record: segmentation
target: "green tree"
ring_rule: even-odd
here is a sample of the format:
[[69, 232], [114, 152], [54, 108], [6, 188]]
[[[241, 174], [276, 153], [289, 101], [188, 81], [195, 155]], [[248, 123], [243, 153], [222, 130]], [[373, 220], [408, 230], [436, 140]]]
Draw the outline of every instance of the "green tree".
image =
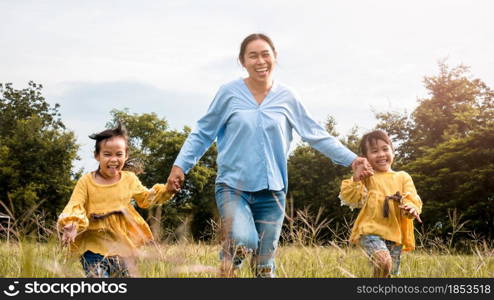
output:
[[456, 209], [468, 221], [465, 225], [464, 230], [480, 233], [491, 239], [494, 235], [494, 180], [494, 147], [494, 126], [482, 127], [474, 131], [469, 135], [463, 138], [452, 138], [434, 147], [427, 148], [422, 156], [406, 165], [407, 170], [411, 173], [421, 196], [424, 200], [424, 219], [428, 220], [429, 224], [442, 224], [445, 232], [450, 232], [454, 229], [448, 219], [448, 210]]
[[74, 184], [73, 177], [77, 175], [72, 172], [72, 161], [77, 158], [78, 146], [75, 141], [74, 133], [66, 129], [60, 118], [59, 105], [50, 106], [42, 95], [42, 85], [30, 81], [28, 87], [20, 90], [14, 89], [10, 83], [0, 85], [0, 201], [5, 204], [0, 210], [5, 213], [11, 214], [13, 218], [19, 218], [27, 213], [32, 213], [35, 207], [45, 212], [48, 219], [55, 219], [56, 215], [69, 199]]
[[471, 132], [493, 120], [494, 115], [493, 111], [494, 105], [493, 101], [494, 93], [483, 81], [477, 78], [472, 78], [468, 67], [463, 65], [451, 68], [443, 61], [439, 61], [439, 75], [424, 77], [424, 85], [431, 97], [418, 100], [418, 106], [411, 114], [396, 112], [386, 112], [376, 113], [376, 118], [380, 121], [376, 127], [384, 130], [390, 134], [398, 145], [397, 149], [400, 154], [400, 161], [403, 165], [421, 156], [428, 147], [433, 147], [452, 138], [459, 138], [468, 136]]

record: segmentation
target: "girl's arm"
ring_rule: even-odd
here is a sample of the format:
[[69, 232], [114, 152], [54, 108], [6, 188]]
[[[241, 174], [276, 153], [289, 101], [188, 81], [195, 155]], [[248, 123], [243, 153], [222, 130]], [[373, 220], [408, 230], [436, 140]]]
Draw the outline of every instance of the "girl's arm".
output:
[[419, 216], [421, 212], [422, 208], [422, 202], [417, 192], [412, 179], [409, 173], [403, 172], [403, 195], [401, 208], [405, 210], [410, 217], [415, 218], [421, 223], [421, 220]]
[[139, 207], [144, 208], [148, 208], [157, 205], [161, 205], [171, 199], [174, 195], [173, 191], [168, 184], [156, 184], [150, 189], [148, 189], [144, 186], [142, 184], [136, 175], [134, 173], [135, 179], [135, 183], [133, 195], [132, 197], [135, 199]]
[[57, 229], [63, 233], [62, 240], [64, 242], [73, 242], [77, 234], [86, 230], [89, 224], [89, 221], [86, 214], [85, 205], [88, 196], [86, 184], [84, 180], [80, 179], [76, 185], [69, 201], [60, 215], [57, 221]]
[[348, 179], [342, 181], [340, 191], [339, 197], [341, 201], [341, 205], [345, 205], [349, 206], [352, 211], [355, 208], [362, 208], [365, 203], [367, 199], [367, 190], [362, 180], [356, 181], [355, 182], [352, 175], [352, 178]]

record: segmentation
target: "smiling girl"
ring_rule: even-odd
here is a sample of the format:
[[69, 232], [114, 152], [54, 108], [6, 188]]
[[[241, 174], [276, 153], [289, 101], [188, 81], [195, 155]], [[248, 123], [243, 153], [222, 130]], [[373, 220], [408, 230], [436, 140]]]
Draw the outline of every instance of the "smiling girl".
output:
[[149, 226], [134, 208], [130, 201], [134, 199], [139, 207], [144, 208], [161, 204], [170, 199], [173, 195], [166, 184], [156, 184], [149, 190], [143, 186], [137, 176], [132, 172], [122, 170], [127, 167], [128, 156], [128, 137], [125, 129], [119, 124], [117, 128], [105, 130], [97, 134], [92, 134], [90, 138], [96, 140], [95, 145], [94, 157], [99, 163], [98, 169], [83, 176], [79, 179], [68, 203], [59, 217], [57, 225], [58, 229], [63, 232], [62, 242], [69, 245], [71, 252], [81, 255], [81, 262], [87, 277], [129, 277], [128, 263], [135, 254], [138, 247], [153, 239]]
[[340, 198], [343, 205], [347, 205], [352, 208], [361, 208], [353, 227], [350, 239], [351, 243], [359, 243], [374, 264], [374, 277], [387, 277], [391, 274], [395, 275], [399, 273], [401, 251], [410, 251], [415, 248], [413, 218], [421, 222], [419, 215], [422, 207], [422, 202], [417, 193], [410, 175], [403, 171], [392, 171], [391, 166], [394, 159], [394, 150], [390, 139], [384, 131], [376, 130], [363, 136], [360, 146], [361, 153], [367, 158], [374, 171], [374, 175], [361, 180], [358, 172], [353, 175], [351, 179], [343, 180], [341, 186]]

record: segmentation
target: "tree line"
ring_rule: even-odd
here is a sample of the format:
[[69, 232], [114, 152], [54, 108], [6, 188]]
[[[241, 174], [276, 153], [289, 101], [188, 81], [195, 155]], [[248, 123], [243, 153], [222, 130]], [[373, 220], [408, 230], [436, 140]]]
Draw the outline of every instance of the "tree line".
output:
[[[459, 243], [472, 236], [488, 240], [494, 238], [494, 145], [494, 91], [481, 80], [472, 76], [468, 67], [462, 65], [451, 67], [440, 61], [438, 74], [424, 77], [423, 82], [429, 97], [417, 100], [417, 107], [411, 112], [375, 112], [376, 128], [385, 130], [392, 138], [396, 152], [393, 169], [407, 171], [413, 178], [418, 192], [424, 203], [422, 218], [424, 222], [418, 229], [444, 238], [454, 233]], [[45, 228], [54, 222], [68, 200], [75, 182], [82, 174], [72, 168], [79, 148], [73, 132], [63, 124], [58, 105], [49, 105], [42, 94], [42, 85], [30, 81], [25, 89], [16, 90], [8, 83], [0, 85], [0, 212], [10, 217], [14, 226], [26, 234]], [[351, 176], [350, 169], [338, 166], [308, 145], [300, 143], [290, 155], [288, 163], [289, 181], [289, 192], [287, 196], [287, 222], [292, 222], [297, 211], [304, 211], [326, 221], [334, 230], [322, 230], [320, 237], [323, 241], [330, 241], [342, 232], [339, 228], [349, 228], [357, 212], [342, 206], [338, 197], [341, 180]], [[156, 236], [174, 239], [178, 228], [187, 223], [187, 230], [195, 240], [210, 240], [214, 235], [214, 222], [218, 220], [214, 197], [214, 182], [216, 175], [216, 148], [214, 144], [188, 175], [183, 189], [169, 204], [146, 211], [140, 211], [148, 220]], [[144, 173], [138, 174], [143, 184], [149, 187], [158, 182], [163, 182], [190, 130], [189, 126], [179, 130], [171, 130], [165, 118], [161, 118], [155, 113], [136, 114], [126, 110], [112, 110], [107, 127], [114, 126], [118, 120], [124, 123], [129, 132], [130, 158], [144, 166]], [[336, 132], [336, 116], [328, 116], [325, 125], [328, 132], [337, 137], [356, 154], [361, 135], [356, 125], [345, 137]]]

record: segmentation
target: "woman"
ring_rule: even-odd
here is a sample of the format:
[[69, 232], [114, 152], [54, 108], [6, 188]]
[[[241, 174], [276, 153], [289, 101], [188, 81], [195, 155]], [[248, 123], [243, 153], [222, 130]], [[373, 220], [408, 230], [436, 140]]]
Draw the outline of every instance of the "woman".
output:
[[263, 34], [251, 34], [245, 38], [240, 47], [239, 60], [248, 73], [248, 78], [233, 81], [222, 86], [215, 97], [206, 114], [199, 120], [195, 129], [186, 140], [176, 160], [168, 178], [168, 184], [178, 190], [184, 180], [184, 176], [199, 160], [217, 137], [218, 155], [217, 160], [218, 170], [215, 193], [217, 205], [227, 234], [221, 255], [223, 260], [222, 271], [224, 276], [232, 276], [239, 267], [247, 253], [252, 252], [254, 272], [259, 277], [274, 277], [274, 253], [277, 246], [284, 218], [286, 192], [288, 187], [287, 170], [287, 158], [294, 128], [303, 140], [338, 164], [355, 167], [363, 164], [366, 168], [359, 168], [361, 176], [370, 176], [372, 171], [365, 158], [360, 158], [327, 133], [324, 128], [312, 119], [295, 94], [287, 87], [273, 80], [273, 71], [275, 67], [277, 54], [271, 39]]

